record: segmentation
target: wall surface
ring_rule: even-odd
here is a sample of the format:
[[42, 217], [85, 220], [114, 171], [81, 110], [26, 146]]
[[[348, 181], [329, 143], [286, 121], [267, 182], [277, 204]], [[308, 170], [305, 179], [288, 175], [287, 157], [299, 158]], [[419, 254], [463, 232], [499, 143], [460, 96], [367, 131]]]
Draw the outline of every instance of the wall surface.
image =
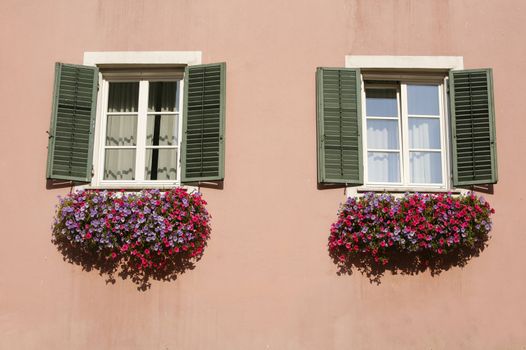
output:
[[[199, 0], [91, 0], [1, 0], [0, 5], [0, 103], [4, 109], [0, 131], [1, 226], [0, 265], [0, 349], [524, 349], [526, 345], [526, 281], [524, 277], [526, 238], [521, 217], [526, 209], [526, 187], [522, 185], [526, 155], [526, 103], [522, 81], [526, 71], [526, 2], [519, 0], [303, 0], [229, 1]], [[46, 189], [45, 171], [54, 61], [81, 64], [85, 51], [203, 51], [203, 63], [227, 61], [226, 177], [223, 190], [202, 188], [213, 216], [211, 241], [197, 267], [171, 282], [154, 282], [149, 290], [140, 292], [132, 282], [118, 278], [115, 284], [106, 284], [103, 276], [65, 262], [51, 241], [50, 227], [58, 195], [66, 194], [70, 188]], [[435, 277], [426, 271], [412, 276], [386, 274], [377, 286], [361, 273], [339, 276], [327, 250], [328, 230], [345, 195], [342, 189], [318, 190], [316, 176], [315, 67], [321, 66], [344, 67], [344, 55], [432, 55], [463, 56], [465, 68], [493, 67], [494, 72], [499, 168], [499, 182], [487, 198], [496, 209], [493, 233], [488, 248], [462, 268], [455, 267]]]

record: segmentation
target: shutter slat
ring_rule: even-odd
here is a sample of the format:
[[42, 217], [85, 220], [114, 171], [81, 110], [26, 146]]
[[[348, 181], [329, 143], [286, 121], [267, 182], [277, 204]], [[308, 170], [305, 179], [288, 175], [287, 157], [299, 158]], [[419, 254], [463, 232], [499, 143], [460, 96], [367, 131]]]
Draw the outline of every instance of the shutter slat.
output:
[[361, 126], [361, 100], [360, 96], [361, 84], [360, 71], [356, 69], [334, 68], [317, 68], [317, 101], [318, 179], [319, 183], [344, 183], [350, 185], [363, 185]]
[[497, 173], [497, 162], [495, 128], [495, 120], [493, 100], [493, 86], [491, 69], [481, 69], [477, 70], [471, 70], [451, 71], [449, 76], [451, 112], [452, 116], [453, 150], [453, 182], [455, 186], [496, 183], [498, 178]]
[[188, 66], [185, 73], [185, 93], [183, 124], [182, 157], [182, 183], [189, 183], [203, 181], [218, 181], [224, 179], [224, 146], [226, 67], [225, 63], [204, 65]]
[[48, 148], [47, 178], [52, 179], [69, 180], [83, 182], [91, 182], [93, 137], [95, 119], [98, 78], [98, 69], [94, 67], [56, 63], [55, 68], [55, 81], [53, 107]]

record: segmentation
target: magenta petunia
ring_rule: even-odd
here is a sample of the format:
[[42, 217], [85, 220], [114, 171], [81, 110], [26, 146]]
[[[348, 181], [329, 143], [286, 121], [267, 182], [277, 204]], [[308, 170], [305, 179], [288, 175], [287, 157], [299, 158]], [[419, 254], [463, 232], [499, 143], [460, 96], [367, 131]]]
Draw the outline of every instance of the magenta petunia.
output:
[[372, 256], [374, 260], [385, 264], [391, 253], [415, 253], [426, 252], [438, 254], [445, 254], [461, 247], [471, 247], [486, 240], [491, 229], [491, 216], [495, 211], [484, 198], [476, 196], [472, 193], [456, 196], [449, 194], [408, 194], [397, 198], [388, 194], [368, 193], [360, 197], [349, 197], [340, 209], [337, 221], [331, 225], [328, 245], [331, 252], [338, 256], [351, 257], [363, 254]]
[[200, 256], [210, 235], [210, 216], [205, 207], [206, 203], [198, 192], [189, 193], [185, 188], [176, 188], [170, 191], [146, 190], [136, 193], [101, 191], [78, 191], [61, 198], [57, 209], [53, 233], [55, 239], [64, 241], [85, 251], [96, 254], [102, 253], [115, 259], [122, 259], [122, 264], [136, 267], [162, 269], [168, 260], [173, 259], [175, 254], [179, 253], [191, 258]]

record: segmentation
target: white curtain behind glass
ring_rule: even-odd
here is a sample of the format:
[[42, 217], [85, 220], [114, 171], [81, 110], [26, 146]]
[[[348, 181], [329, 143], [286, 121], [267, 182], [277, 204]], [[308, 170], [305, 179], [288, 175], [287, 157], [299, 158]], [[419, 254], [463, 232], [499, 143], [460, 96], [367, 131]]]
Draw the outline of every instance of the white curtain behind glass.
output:
[[[106, 145], [105, 158], [104, 179], [109, 180], [133, 180], [135, 173], [135, 165], [137, 125], [137, 118], [139, 86], [139, 82], [111, 82], [109, 86], [106, 132]], [[128, 148], [110, 148], [113, 146], [122, 146]]]
[[150, 82], [149, 86], [148, 109], [146, 137], [146, 142], [147, 146], [145, 158], [145, 176], [147, 180], [175, 180], [177, 176], [177, 126], [178, 116], [172, 113], [178, 112], [178, 81], [170, 81], [168, 82]]
[[396, 183], [401, 181], [400, 176], [400, 159], [399, 122], [399, 113], [397, 99], [397, 90], [394, 88], [372, 88], [366, 90], [367, 142], [368, 181], [379, 183]]
[[437, 85], [407, 85], [408, 105], [408, 114], [410, 178], [411, 183], [424, 184], [442, 183], [442, 175], [440, 122], [439, 99], [439, 90]]
[[441, 166], [441, 154], [438, 152], [418, 152], [410, 151], [410, 174], [412, 183], [423, 184], [442, 183]]
[[145, 176], [147, 180], [152, 180], [152, 157], [154, 152], [157, 152], [157, 167], [156, 176], [155, 180], [175, 180], [177, 176], [177, 149], [147, 149], [145, 154], [146, 159]]

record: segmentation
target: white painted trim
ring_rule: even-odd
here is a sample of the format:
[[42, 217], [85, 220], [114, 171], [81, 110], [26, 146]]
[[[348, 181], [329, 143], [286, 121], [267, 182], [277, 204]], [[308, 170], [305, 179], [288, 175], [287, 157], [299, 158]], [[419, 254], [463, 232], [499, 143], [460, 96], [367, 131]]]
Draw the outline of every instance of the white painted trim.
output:
[[404, 186], [408, 187], [410, 182], [410, 175], [409, 138], [408, 115], [408, 105], [407, 82], [400, 82], [400, 93], [398, 96], [398, 102], [401, 114], [400, 118], [401, 130], [401, 141], [402, 145], [401, 160], [402, 164], [401, 168], [403, 169], [402, 174], [402, 181]]
[[177, 64], [192, 65], [201, 64], [202, 58], [202, 51], [103, 51], [101, 52], [85, 52], [83, 62], [84, 65], [93, 66], [104, 64]]
[[400, 56], [362, 55], [345, 55], [345, 68], [351, 68], [374, 69], [431, 69], [454, 70], [459, 70], [464, 69], [463, 56]]
[[136, 138], [137, 136], [136, 145], [135, 181], [140, 182], [145, 181], [145, 162], [147, 123], [148, 113], [147, 115], [148, 108], [149, 86], [149, 82], [145, 80], [139, 80], [139, 95], [138, 108]]
[[182, 154], [181, 156], [183, 133], [183, 112], [182, 108], [184, 104], [184, 79], [178, 81], [177, 94], [176, 101], [176, 109], [178, 112], [177, 117], [177, 125], [178, 129], [177, 140], [177, 172], [176, 177], [180, 183], [182, 176], [182, 166], [181, 168], [182, 160]]
[[[443, 78], [443, 83], [442, 102], [441, 100], [444, 115], [443, 122], [443, 128], [444, 132], [442, 137], [442, 141], [445, 146], [445, 151], [444, 155], [445, 163], [445, 167], [444, 172], [446, 188], [449, 189], [454, 190], [452, 179], [453, 179], [452, 166], [452, 148], [451, 144], [452, 136], [450, 130], [450, 112], [449, 107], [447, 90], [448, 82], [448, 78], [447, 76]], [[465, 193], [469, 190], [465, 189], [458, 189], [463, 192], [461, 193]]]
[[190, 192], [199, 191], [199, 187], [195, 186], [183, 185], [179, 183], [132, 183], [103, 183], [96, 185], [89, 184], [77, 186], [74, 188], [80, 190], [122, 190], [137, 191], [147, 189], [158, 189], [162, 191], [180, 187], [186, 188]]
[[[176, 145], [162, 147], [160, 148], [177, 149], [177, 178], [174, 180], [146, 180], [144, 167], [146, 149], [155, 147], [146, 145], [146, 140], [147, 118], [153, 112], [148, 112], [148, 100], [149, 84], [147, 80], [139, 78], [139, 96], [137, 112], [130, 114], [137, 118], [137, 141], [135, 146], [105, 146], [104, 141], [106, 132], [107, 120], [107, 106], [110, 80], [102, 78], [100, 86], [102, 93], [100, 103], [102, 107], [96, 123], [95, 134], [98, 141], [97, 148], [97, 153], [94, 153], [93, 162], [96, 166], [95, 176], [93, 177], [92, 186], [108, 188], [122, 186], [126, 188], [138, 188], [141, 186], [175, 186], [180, 185], [180, 146], [182, 123], [181, 112], [178, 108], [174, 115], [177, 119], [178, 135], [178, 144]], [[120, 149], [135, 149], [136, 153], [135, 164], [135, 180], [104, 180], [105, 152], [108, 149]], [[183, 86], [181, 80], [177, 80], [177, 93], [176, 97], [178, 101], [176, 104], [179, 109], [182, 104], [181, 93], [180, 88]]]

